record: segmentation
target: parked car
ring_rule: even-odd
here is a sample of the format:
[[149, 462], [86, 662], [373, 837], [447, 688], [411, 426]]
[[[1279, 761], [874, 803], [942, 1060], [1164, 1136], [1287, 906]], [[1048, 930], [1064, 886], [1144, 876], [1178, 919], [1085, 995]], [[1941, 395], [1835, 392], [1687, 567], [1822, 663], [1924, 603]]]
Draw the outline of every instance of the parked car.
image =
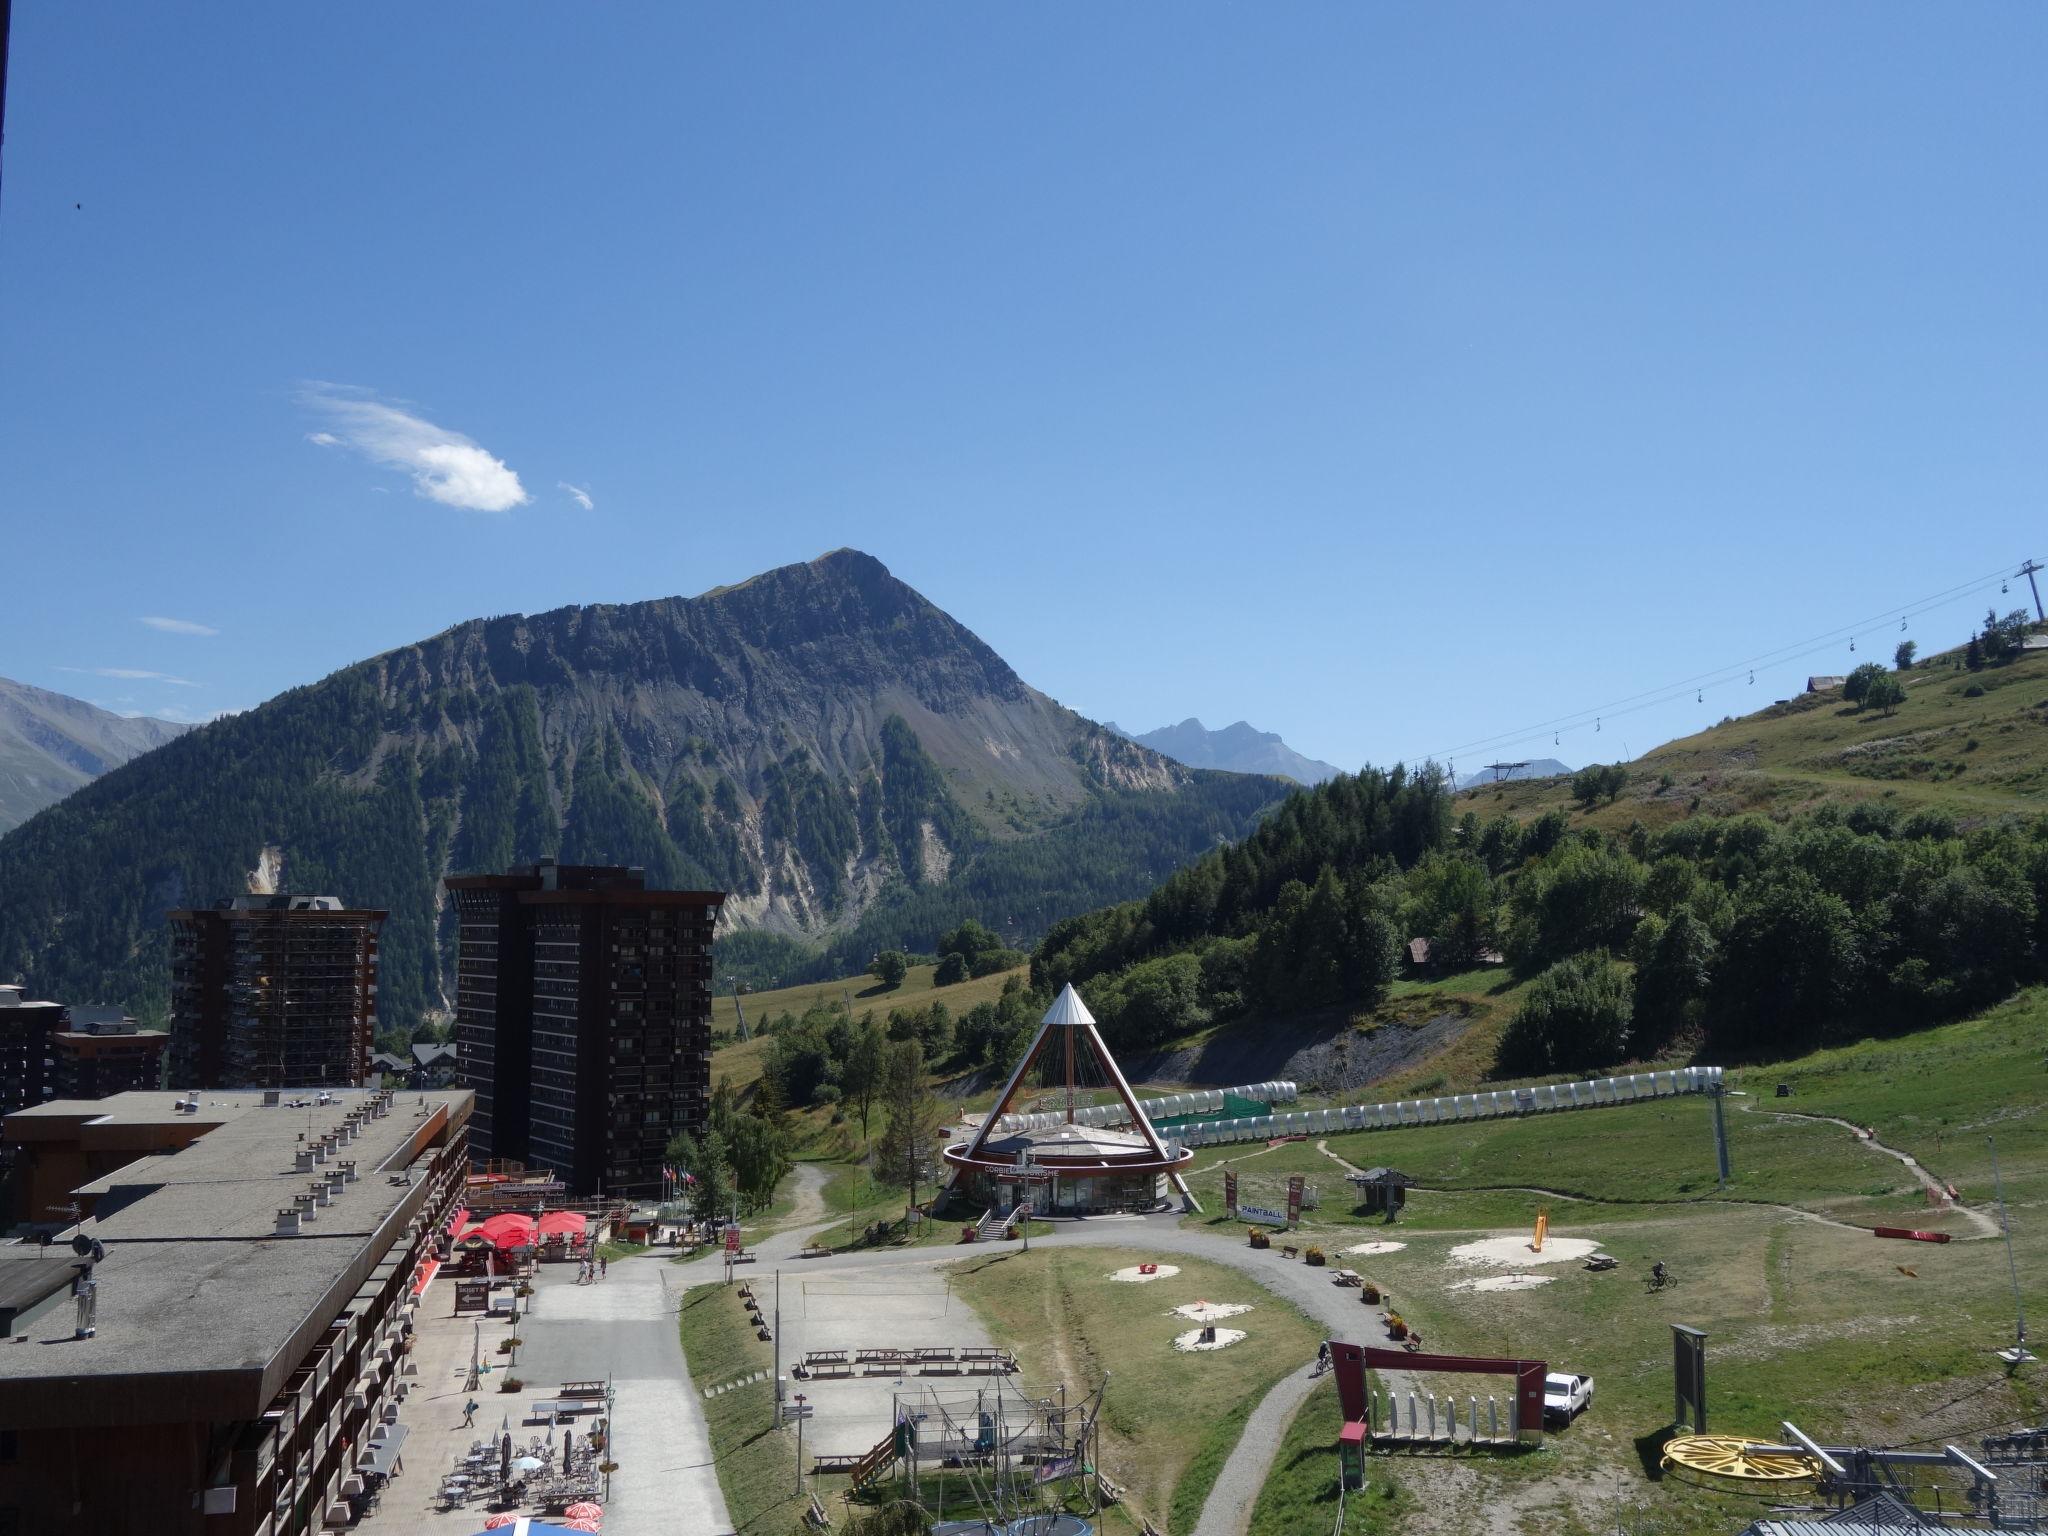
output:
[[1543, 1413], [1546, 1424], [1566, 1425], [1589, 1405], [1594, 1395], [1595, 1384], [1592, 1376], [1553, 1372], [1547, 1374], [1545, 1380]]

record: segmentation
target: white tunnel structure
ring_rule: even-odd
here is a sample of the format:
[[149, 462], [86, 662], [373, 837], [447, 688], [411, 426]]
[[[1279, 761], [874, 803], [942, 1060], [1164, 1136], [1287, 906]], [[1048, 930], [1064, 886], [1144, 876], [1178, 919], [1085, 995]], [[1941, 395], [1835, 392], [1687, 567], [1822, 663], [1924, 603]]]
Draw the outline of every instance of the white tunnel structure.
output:
[[[1141, 1101], [1139, 1106], [1150, 1120], [1160, 1120], [1217, 1110], [1225, 1106], [1227, 1095], [1273, 1103], [1293, 1103], [1298, 1097], [1298, 1086], [1292, 1081], [1271, 1081], [1214, 1090], [1194, 1090]], [[995, 1128], [1000, 1134], [1049, 1129], [1068, 1122], [1065, 1110], [1004, 1115]], [[1108, 1126], [1128, 1118], [1121, 1104], [1111, 1103], [1077, 1110], [1071, 1118], [1078, 1125]], [[1248, 1120], [1228, 1123], [1252, 1123]]]
[[[1526, 1087], [1203, 1122], [1177, 1127], [1169, 1134], [1189, 1147], [1307, 1134], [1344, 1132], [1498, 1118], [1718, 1091], [1724, 1070], [1717, 1066], [1683, 1068]], [[1230, 1090], [1248, 1097], [1258, 1096], [1250, 1090]], [[1295, 1097], [1292, 1084], [1287, 1084], [1289, 1101]]]

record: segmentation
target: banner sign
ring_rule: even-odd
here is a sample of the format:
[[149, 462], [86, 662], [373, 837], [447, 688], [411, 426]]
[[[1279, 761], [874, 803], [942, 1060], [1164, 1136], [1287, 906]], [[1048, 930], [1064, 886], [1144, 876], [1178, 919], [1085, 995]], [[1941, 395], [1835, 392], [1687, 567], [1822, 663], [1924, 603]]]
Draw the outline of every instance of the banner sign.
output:
[[490, 1284], [488, 1279], [458, 1279], [455, 1283], [455, 1311], [459, 1313], [469, 1311], [488, 1311]]
[[1298, 1173], [1289, 1177], [1287, 1188], [1287, 1219], [1290, 1226], [1298, 1224], [1302, 1205], [1305, 1176]]
[[1285, 1212], [1255, 1205], [1240, 1205], [1237, 1209], [1238, 1216], [1245, 1220], [1280, 1227], [1288, 1225]]
[[741, 1234], [738, 1225], [730, 1225], [725, 1229], [724, 1240], [725, 1250], [729, 1253], [738, 1253], [741, 1249]]
[[1239, 1215], [1238, 1194], [1238, 1177], [1235, 1170], [1226, 1169], [1224, 1173], [1224, 1199], [1227, 1215], [1235, 1220]]

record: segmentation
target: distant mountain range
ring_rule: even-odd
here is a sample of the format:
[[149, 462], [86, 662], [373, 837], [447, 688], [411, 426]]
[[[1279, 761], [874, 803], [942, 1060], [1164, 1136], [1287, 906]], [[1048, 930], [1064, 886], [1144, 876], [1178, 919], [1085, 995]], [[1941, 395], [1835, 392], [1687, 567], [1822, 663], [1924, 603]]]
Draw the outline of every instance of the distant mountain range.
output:
[[455, 932], [438, 883], [449, 872], [494, 871], [539, 857], [644, 866], [651, 885], [729, 891], [720, 941], [721, 980], [754, 968], [790, 980], [862, 969], [879, 948], [931, 949], [939, 933], [971, 915], [1020, 945], [1062, 918], [1144, 893], [1187, 859], [1243, 834], [1288, 787], [1271, 778], [1197, 771], [1101, 727], [1030, 687], [985, 643], [863, 553], [843, 550], [700, 595], [472, 620], [191, 732], [90, 784], [0, 839], [0, 979], [25, 979], [41, 996], [100, 998], [149, 1013], [167, 991], [166, 909], [240, 892], [257, 865], [281, 865], [281, 887], [390, 910], [381, 945], [380, 1011], [389, 1025], [410, 1022], [450, 1000]]
[[1538, 779], [1571, 774], [1574, 770], [1562, 762], [1553, 758], [1544, 758], [1526, 762], [1504, 772], [1495, 772], [1484, 769], [1458, 776], [1456, 787], [1461, 790], [1495, 782], [1529, 779]]
[[188, 731], [190, 726], [156, 719], [124, 717], [63, 694], [0, 678], [0, 832], [5, 832], [104, 773]]
[[1259, 731], [1243, 720], [1219, 730], [1208, 730], [1197, 717], [1137, 735], [1109, 721], [1107, 729], [1191, 767], [1255, 774], [1284, 776], [1306, 786], [1337, 776], [1345, 770], [1294, 751], [1275, 733]]

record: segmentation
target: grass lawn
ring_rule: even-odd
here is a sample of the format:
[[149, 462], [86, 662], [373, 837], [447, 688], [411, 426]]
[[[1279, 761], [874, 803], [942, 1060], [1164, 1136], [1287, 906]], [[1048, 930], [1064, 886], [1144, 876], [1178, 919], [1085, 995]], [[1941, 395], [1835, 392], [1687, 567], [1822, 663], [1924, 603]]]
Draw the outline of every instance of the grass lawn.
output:
[[[1106, 1276], [1149, 1255], [1113, 1248], [1061, 1248], [1055, 1237], [1026, 1254], [1016, 1249], [953, 1266], [958, 1293], [971, 1302], [997, 1338], [1019, 1349], [1025, 1391], [1043, 1396], [1064, 1380], [1071, 1391], [1108, 1373], [1109, 1381], [1100, 1425], [1104, 1471], [1128, 1488], [1127, 1507], [1180, 1535], [1189, 1529], [1242, 1425], [1244, 1414], [1282, 1375], [1312, 1358], [1323, 1335], [1311, 1321], [1234, 1271], [1197, 1260], [1178, 1259], [1180, 1274], [1142, 1285], [1117, 1284]], [[1173, 1307], [1200, 1299], [1249, 1301], [1255, 1308], [1225, 1325], [1242, 1327], [1250, 1337], [1232, 1349], [1204, 1354], [1177, 1354], [1170, 1340], [1195, 1325], [1170, 1313]]]
[[[744, 1536], [784, 1536], [798, 1527], [804, 1505], [793, 1496], [794, 1441], [786, 1432], [771, 1427], [774, 1384], [764, 1380], [708, 1398], [704, 1406], [720, 1486], [736, 1531]], [[699, 1286], [685, 1293], [680, 1312], [681, 1339], [694, 1383], [699, 1392], [773, 1366], [772, 1344], [757, 1340], [734, 1286]]]
[[[1343, 1421], [1333, 1378], [1326, 1377], [1295, 1415], [1250, 1516], [1249, 1536], [1296, 1536], [1334, 1531], [1338, 1506], [1337, 1459], [1333, 1449]], [[1402, 1528], [1410, 1505], [1386, 1458], [1368, 1462], [1366, 1489], [1349, 1494], [1344, 1503], [1346, 1536], [1382, 1536]]]

